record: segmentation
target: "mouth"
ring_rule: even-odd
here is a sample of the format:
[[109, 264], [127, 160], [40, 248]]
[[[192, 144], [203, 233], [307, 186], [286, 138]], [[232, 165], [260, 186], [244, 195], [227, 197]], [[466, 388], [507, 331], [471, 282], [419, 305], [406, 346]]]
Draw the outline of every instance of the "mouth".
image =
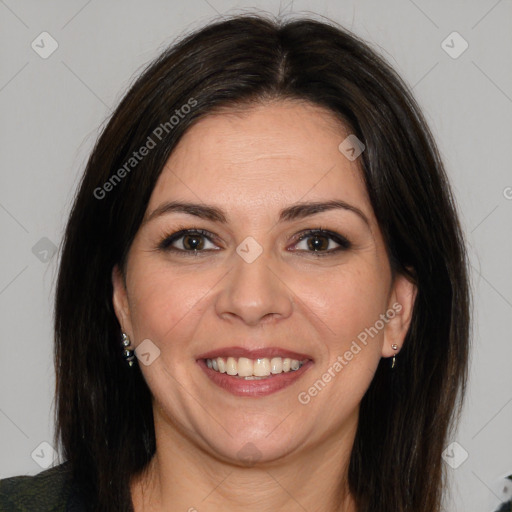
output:
[[302, 376], [313, 364], [311, 356], [278, 348], [272, 348], [253, 350], [248, 350], [241, 347], [231, 347], [210, 352], [200, 355], [196, 361], [203, 371], [216, 385], [237, 396], [265, 396], [278, 391], [290, 385]]

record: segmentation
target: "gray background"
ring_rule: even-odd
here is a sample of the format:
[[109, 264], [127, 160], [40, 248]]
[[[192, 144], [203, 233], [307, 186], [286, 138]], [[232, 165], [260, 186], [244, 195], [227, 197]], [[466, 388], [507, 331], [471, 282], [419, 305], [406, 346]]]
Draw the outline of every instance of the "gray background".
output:
[[[52, 253], [60, 243], [71, 201], [84, 165], [102, 123], [141, 68], [175, 38], [222, 14], [256, 10], [327, 16], [359, 34], [390, 61], [412, 87], [436, 137], [456, 195], [469, 245], [474, 293], [474, 329], [471, 374], [466, 406], [459, 430], [451, 440], [457, 442], [451, 460], [457, 459], [458, 468], [447, 467], [451, 488], [445, 510], [471, 512], [493, 511], [512, 489], [505, 490], [503, 476], [512, 473], [512, 341], [510, 335], [512, 312], [512, 230], [512, 174], [510, 167], [512, 148], [512, 5], [510, 0], [436, 1], [405, 0], [377, 1], [280, 1], [189, 0], [185, 2], [145, 1], [0, 1], [0, 142], [0, 220], [2, 247], [0, 262], [0, 478], [20, 474], [36, 474], [52, 461], [52, 444], [53, 421], [52, 305], [58, 253]], [[457, 59], [449, 55], [441, 44], [454, 30], [470, 45]], [[47, 52], [51, 41], [40, 34], [46, 30], [58, 43], [57, 51], [44, 60], [31, 46], [33, 41]], [[454, 53], [461, 50], [463, 42], [452, 37], [446, 42]]]

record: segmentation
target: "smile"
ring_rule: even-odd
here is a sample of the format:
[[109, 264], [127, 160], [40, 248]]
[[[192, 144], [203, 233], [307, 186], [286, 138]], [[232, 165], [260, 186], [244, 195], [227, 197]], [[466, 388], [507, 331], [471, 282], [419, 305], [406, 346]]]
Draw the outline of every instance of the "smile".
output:
[[251, 359], [243, 357], [238, 358], [230, 357], [225, 358], [220, 357], [211, 359], [205, 359], [207, 367], [212, 369], [220, 373], [225, 373], [231, 376], [237, 376], [247, 380], [262, 379], [269, 377], [269, 376], [298, 370], [307, 360], [300, 361], [296, 359], [278, 357], [270, 358], [263, 358]]
[[232, 347], [209, 352], [201, 355], [196, 361], [209, 380], [221, 388], [236, 396], [253, 397], [261, 397], [274, 393], [287, 387], [299, 379], [314, 363], [310, 356], [282, 349], [269, 347], [265, 349], [250, 350], [239, 347]]

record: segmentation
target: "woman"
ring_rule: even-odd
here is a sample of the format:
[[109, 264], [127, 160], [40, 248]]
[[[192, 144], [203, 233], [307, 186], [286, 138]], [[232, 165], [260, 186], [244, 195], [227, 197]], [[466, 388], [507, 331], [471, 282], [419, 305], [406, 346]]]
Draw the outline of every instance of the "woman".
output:
[[52, 503], [96, 511], [223, 510], [439, 512], [443, 489], [443, 455], [462, 405], [467, 376], [469, 301], [466, 253], [452, 194], [435, 143], [415, 101], [397, 74], [361, 40], [338, 26], [305, 19], [284, 23], [257, 16], [240, 16], [206, 26], [169, 49], [146, 69], [120, 103], [92, 152], [67, 225], [58, 280], [55, 309], [56, 439], [67, 462], [22, 482], [11, 479], [0, 487], [13, 503], [27, 497], [45, 477], [55, 491]]

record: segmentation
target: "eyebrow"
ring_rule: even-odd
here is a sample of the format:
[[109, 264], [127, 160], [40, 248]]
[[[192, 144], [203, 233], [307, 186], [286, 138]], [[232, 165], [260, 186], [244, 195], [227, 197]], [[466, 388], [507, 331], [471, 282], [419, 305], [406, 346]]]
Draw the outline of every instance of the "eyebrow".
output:
[[[143, 225], [160, 216], [172, 213], [183, 213], [219, 223], [226, 224], [228, 220], [226, 212], [220, 208], [212, 205], [184, 202], [170, 201], [172, 202], [166, 202], [157, 207], [142, 223]], [[333, 200], [325, 202], [304, 202], [291, 205], [283, 209], [279, 213], [279, 222], [289, 222], [311, 216], [315, 214], [336, 209], [341, 209], [353, 212], [357, 215], [370, 227], [369, 221], [366, 215], [358, 208], [342, 200]]]

